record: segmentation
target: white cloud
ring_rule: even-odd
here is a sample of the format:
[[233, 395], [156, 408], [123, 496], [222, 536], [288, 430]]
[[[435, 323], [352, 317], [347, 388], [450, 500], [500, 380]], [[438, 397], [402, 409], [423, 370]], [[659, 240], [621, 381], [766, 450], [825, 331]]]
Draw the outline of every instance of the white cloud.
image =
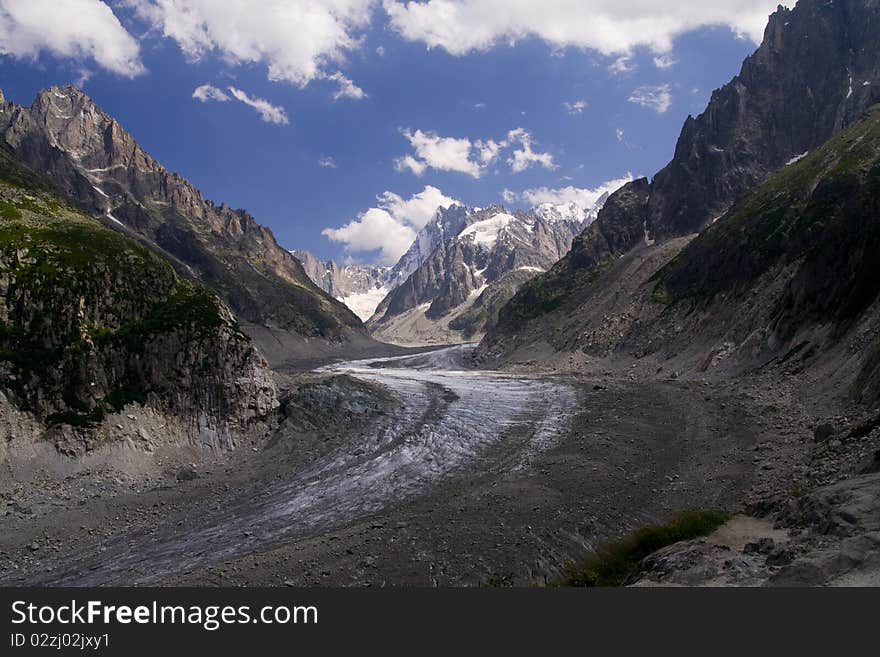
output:
[[526, 201], [531, 207], [546, 203], [557, 205], [574, 203], [583, 208], [590, 208], [605, 194], [610, 194], [634, 179], [629, 172], [626, 176], [605, 182], [595, 188], [579, 188], [572, 186], [554, 189], [545, 187], [529, 189], [517, 194], [506, 189], [501, 195], [507, 203], [512, 203], [518, 200]]
[[629, 102], [651, 109], [661, 114], [666, 112], [672, 104], [672, 96], [670, 86], [666, 84], [655, 86], [645, 85], [634, 90], [629, 98]]
[[578, 100], [570, 102], [563, 102], [562, 105], [566, 112], [572, 115], [578, 115], [582, 114], [587, 107], [587, 103], [582, 100]]
[[36, 59], [44, 51], [55, 57], [83, 61], [92, 60], [102, 68], [127, 77], [133, 77], [146, 71], [140, 60], [139, 42], [126, 31], [107, 4], [98, 0], [0, 0], [0, 54], [23, 59]]
[[395, 167], [397, 171], [401, 172], [408, 169], [417, 176], [421, 177], [429, 167], [427, 163], [417, 159], [411, 155], [406, 155], [395, 160]]
[[222, 90], [210, 84], [203, 84], [195, 89], [192, 95], [192, 97], [204, 103], [209, 101], [226, 102], [230, 100], [229, 96]]
[[347, 251], [358, 253], [378, 251], [378, 264], [393, 265], [402, 256], [414, 241], [418, 231], [428, 223], [440, 206], [446, 208], [458, 202], [454, 198], [448, 197], [435, 187], [426, 186], [424, 190], [406, 199], [397, 194], [387, 191], [377, 198], [378, 207], [372, 207], [358, 216], [358, 218], [339, 228], [328, 228], [321, 232], [332, 241], [344, 243]]
[[344, 99], [343, 98], [359, 100], [367, 97], [367, 93], [339, 71], [328, 76], [327, 79], [338, 83], [338, 89], [333, 95], [334, 100]]
[[506, 146], [505, 142], [500, 143], [490, 139], [484, 140], [478, 140], [474, 145], [478, 153], [479, 161], [482, 166], [487, 166], [497, 159], [502, 148]]
[[379, 251], [378, 264], [392, 265], [404, 254], [416, 237], [416, 232], [410, 227], [399, 223], [388, 211], [378, 208], [370, 208], [355, 220], [337, 229], [326, 229], [321, 232], [332, 241], [345, 243], [347, 250], [355, 252], [366, 252]]
[[337, 164], [335, 160], [332, 156], [321, 156], [318, 161], [318, 165], [322, 168], [330, 168], [334, 169], [337, 168]]
[[422, 175], [427, 168], [464, 173], [476, 178], [480, 177], [482, 173], [480, 163], [471, 160], [471, 153], [473, 146], [470, 140], [465, 138], [442, 137], [433, 132], [414, 131], [404, 130], [403, 133], [415, 150], [415, 156], [407, 156], [396, 159], [396, 167], [398, 171], [409, 169], [418, 176]]
[[518, 142], [522, 145], [520, 149], [514, 151], [507, 161], [514, 173], [518, 173], [524, 171], [533, 165], [537, 165], [551, 170], [556, 168], [553, 156], [549, 153], [535, 152], [532, 148], [531, 135], [521, 128], [509, 132], [507, 143], [512, 144]]
[[241, 102], [251, 107], [257, 111], [263, 121], [279, 125], [287, 125], [289, 121], [284, 109], [274, 105], [264, 99], [250, 96], [245, 92], [234, 87], [229, 87], [228, 89], [232, 96]]
[[610, 57], [625, 54], [640, 46], [647, 47], [656, 53], [670, 52], [675, 37], [702, 26], [727, 26], [737, 34], [759, 43], [769, 14], [776, 9], [779, 0], [703, 0], [698, 3], [671, 3], [665, 0], [640, 0], [636, 2], [621, 2], [617, 0], [545, 0], [538, 2], [527, 0], [429, 0], [425, 2], [407, 2], [399, 0], [384, 0], [383, 4], [390, 18], [391, 26], [407, 40], [424, 42], [431, 48], [440, 47], [455, 55], [485, 50], [500, 44], [510, 44], [530, 36], [542, 39], [555, 49], [570, 47], [595, 50]]
[[615, 132], [617, 140], [620, 142], [623, 142], [625, 138], [625, 131], [621, 128], [617, 128]]
[[189, 60], [198, 61], [215, 52], [230, 65], [249, 64], [263, 64], [267, 66], [269, 79], [304, 86], [313, 80], [331, 79], [341, 83], [341, 97], [351, 97], [352, 90], [338, 78], [336, 69], [345, 63], [346, 55], [361, 46], [360, 32], [369, 25], [374, 0], [224, 0], [221, 4], [215, 0], [124, 0], [123, 4], [135, 9], [137, 15], [165, 37], [175, 41]]
[[464, 173], [475, 178], [480, 178], [492, 164], [498, 160], [502, 152], [509, 151], [510, 155], [506, 161], [514, 173], [519, 173], [534, 165], [539, 165], [549, 169], [556, 169], [553, 154], [533, 151], [531, 134], [523, 128], [518, 128], [508, 132], [506, 139], [499, 141], [489, 139], [472, 141], [467, 138], [443, 137], [434, 132], [402, 130], [402, 134], [409, 140], [415, 152], [395, 159], [395, 166], [398, 171], [410, 171], [419, 177], [429, 169]]
[[387, 210], [398, 220], [412, 226], [418, 230], [424, 227], [432, 219], [438, 208], [447, 208], [459, 202], [455, 199], [447, 196], [437, 188], [432, 186], [426, 186], [424, 190], [414, 195], [407, 200], [396, 194], [387, 191], [378, 198], [381, 207]]
[[638, 65], [633, 62], [631, 57], [627, 55], [622, 55], [609, 64], [608, 69], [615, 74], [623, 74], [633, 72], [638, 69]]
[[670, 54], [662, 54], [654, 57], [653, 59], [654, 65], [658, 68], [662, 70], [668, 69], [674, 66], [678, 61]]

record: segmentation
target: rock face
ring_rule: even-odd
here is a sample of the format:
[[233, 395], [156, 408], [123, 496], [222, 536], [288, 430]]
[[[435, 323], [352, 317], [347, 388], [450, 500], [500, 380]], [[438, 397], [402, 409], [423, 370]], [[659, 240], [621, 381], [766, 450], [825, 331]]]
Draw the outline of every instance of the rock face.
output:
[[602, 284], [602, 272], [623, 255], [643, 245], [651, 246], [700, 231], [726, 213], [734, 202], [774, 171], [819, 146], [880, 99], [880, 4], [875, 0], [828, 2], [821, 0], [801, 0], [793, 11], [781, 7], [771, 16], [762, 45], [744, 64], [740, 75], [714, 93], [705, 113], [686, 120], [671, 163], [651, 181], [634, 181], [613, 195], [595, 224], [577, 239], [571, 254], [562, 260], [553, 271], [528, 283], [501, 312], [498, 331], [487, 338], [486, 350], [497, 354], [509, 351], [504, 343], [508, 337], [524, 330], [540, 333], [542, 318], [558, 308], [568, 307], [573, 314], [588, 287]]
[[678, 349], [696, 334], [726, 346], [727, 357], [736, 354], [741, 360], [763, 363], [776, 360], [790, 368], [814, 365], [822, 355], [848, 344], [849, 353], [839, 355], [836, 369], [843, 377], [856, 373], [850, 384], [854, 395], [874, 404], [880, 397], [880, 339], [876, 338], [880, 319], [880, 274], [875, 263], [880, 244], [880, 105], [876, 105], [863, 118], [802, 159], [783, 168], [741, 201], [722, 219], [699, 236], [655, 276], [655, 297], [667, 309], [641, 331], [654, 333], [659, 350]]
[[419, 231], [416, 239], [407, 251], [399, 260], [392, 269], [389, 278], [391, 288], [395, 288], [404, 282], [430, 257], [441, 243], [458, 235], [468, 223], [468, 219], [473, 210], [465, 206], [455, 204], [447, 208], [439, 208], [430, 222]]
[[391, 278], [391, 267], [356, 265], [341, 266], [332, 260], [322, 261], [306, 250], [295, 250], [291, 252], [301, 263], [306, 273], [315, 284], [328, 294], [341, 301], [360, 318], [366, 322], [373, 314], [377, 306], [390, 290]]
[[[585, 210], [574, 205], [557, 206], [545, 205], [528, 212], [511, 213], [502, 207], [474, 210], [457, 206], [438, 213], [436, 220], [429, 225], [401, 262], [408, 265], [433, 246], [431, 254], [383, 300], [368, 325], [374, 336], [387, 341], [408, 343], [458, 341], [480, 336], [496, 321], [498, 310], [523, 283], [550, 268], [568, 249], [574, 236], [594, 219], [605, 197], [593, 209]], [[439, 330], [432, 333], [432, 325]]]
[[43, 91], [29, 108], [4, 102], [0, 112], [0, 130], [4, 143], [31, 169], [45, 175], [86, 212], [99, 217], [112, 228], [136, 238], [170, 259], [179, 273], [207, 285], [225, 301], [239, 319], [247, 323], [285, 330], [297, 335], [338, 341], [365, 332], [359, 320], [343, 305], [314, 287], [297, 260], [277, 244], [270, 230], [259, 225], [247, 212], [208, 202], [187, 180], [166, 170], [140, 147], [136, 140], [80, 90], [67, 85]]
[[[32, 427], [41, 426], [51, 435], [65, 438], [67, 451], [83, 450], [113, 415], [146, 407], [183, 425], [188, 438], [218, 447], [227, 447], [253, 423], [265, 419], [276, 405], [275, 387], [265, 362], [219, 299], [200, 284], [180, 277], [162, 257], [71, 207], [44, 182], [24, 168], [4, 149], [0, 154], [0, 403], [28, 415]], [[26, 435], [12, 434], [12, 439], [26, 439]]]

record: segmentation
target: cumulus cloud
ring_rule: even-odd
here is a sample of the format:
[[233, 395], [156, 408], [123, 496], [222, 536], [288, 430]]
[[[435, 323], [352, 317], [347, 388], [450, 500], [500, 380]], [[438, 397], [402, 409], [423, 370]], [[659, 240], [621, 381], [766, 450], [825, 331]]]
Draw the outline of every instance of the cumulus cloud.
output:
[[[360, 32], [369, 25], [373, 0], [330, 0], [319, 2], [312, 0], [224, 0], [221, 4], [214, 0], [124, 0], [124, 4], [134, 9], [138, 16], [164, 37], [173, 40], [190, 60], [198, 61], [211, 54], [217, 54], [230, 65], [249, 64], [263, 64], [267, 66], [269, 79], [304, 86], [313, 80], [330, 79], [340, 83], [339, 97], [358, 97], [355, 85], [339, 74], [337, 68], [346, 62], [346, 55], [361, 46]], [[35, 0], [22, 0], [25, 4]]]
[[264, 99], [250, 96], [245, 92], [234, 87], [229, 87], [228, 89], [232, 96], [241, 102], [255, 109], [263, 121], [279, 125], [287, 125], [289, 121], [284, 109], [271, 103]]
[[193, 98], [202, 102], [214, 101], [219, 102], [227, 102], [231, 99], [224, 91], [210, 84], [203, 84], [195, 89], [192, 95]]
[[667, 53], [678, 35], [703, 26], [727, 26], [738, 35], [759, 43], [769, 14], [776, 9], [779, 0], [703, 0], [698, 3], [671, 3], [664, 0], [642, 0], [636, 3], [607, 0], [545, 0], [539, 3], [521, 0], [430, 0], [423, 2], [384, 0], [383, 4], [393, 28], [406, 40], [424, 42], [429, 48], [442, 48], [454, 55], [486, 50], [499, 44], [509, 44], [528, 37], [539, 37], [555, 49], [569, 47], [595, 50], [610, 57], [625, 54], [637, 47], [646, 47], [657, 53]]
[[519, 143], [521, 147], [513, 152], [507, 161], [514, 173], [519, 173], [535, 165], [551, 170], [556, 168], [552, 154], [548, 153], [537, 152], [533, 150], [531, 135], [521, 128], [509, 132], [507, 143]]
[[377, 260], [379, 264], [392, 265], [405, 253], [415, 239], [418, 231], [428, 223], [440, 207], [446, 208], [459, 202], [445, 195], [436, 187], [426, 186], [424, 190], [407, 199], [388, 190], [377, 198], [377, 207], [373, 207], [360, 214], [358, 218], [339, 228], [328, 228], [321, 232], [332, 241], [343, 243], [347, 251], [357, 253], [378, 252]]
[[23, 59], [37, 59], [43, 51], [54, 57], [93, 62], [102, 68], [127, 77], [133, 77], [145, 71], [140, 59], [139, 43], [121, 24], [108, 5], [98, 0], [0, 0], [0, 54]]
[[404, 254], [416, 237], [416, 232], [410, 227], [400, 223], [388, 211], [378, 208], [370, 208], [355, 220], [339, 228], [322, 230], [322, 234], [332, 241], [344, 243], [348, 251], [355, 252], [371, 252], [378, 251], [377, 259], [379, 264], [392, 265]]
[[442, 137], [434, 132], [429, 132], [404, 130], [402, 133], [410, 143], [415, 151], [415, 156], [410, 155], [396, 160], [396, 167], [399, 172], [408, 169], [420, 177], [429, 168], [445, 171], [461, 172], [479, 178], [481, 174], [480, 163], [471, 160], [471, 153], [473, 146], [470, 140], [466, 138]]
[[670, 86], [666, 84], [655, 86], [645, 85], [634, 90], [629, 98], [629, 102], [651, 109], [658, 113], [664, 113], [668, 110], [672, 103], [672, 96]]
[[414, 195], [409, 199], [405, 199], [394, 193], [387, 191], [379, 197], [380, 205], [400, 221], [412, 226], [418, 230], [424, 227], [432, 219], [438, 208], [446, 208], [458, 203], [454, 198], [446, 196], [438, 188], [431, 186], [426, 186], [423, 191]]
[[583, 100], [578, 100], [570, 102], [563, 102], [562, 105], [568, 114], [573, 115], [579, 115], [583, 113], [587, 106], [587, 103]]
[[540, 187], [526, 190], [518, 194], [506, 189], [501, 195], [507, 203], [511, 203], [521, 200], [532, 206], [548, 203], [555, 205], [574, 203], [583, 208], [591, 208], [603, 195], [612, 193], [633, 179], [632, 173], [628, 173], [624, 177], [607, 181], [594, 188], [579, 188], [572, 186], [557, 188]]
[[338, 167], [335, 160], [332, 156], [321, 156], [318, 161], [318, 165], [322, 168], [330, 168], [334, 169]]
[[395, 159], [395, 166], [398, 171], [410, 171], [419, 177], [429, 169], [464, 173], [479, 179], [493, 163], [497, 161], [503, 151], [509, 151], [510, 155], [506, 161], [514, 173], [519, 173], [534, 165], [538, 165], [550, 169], [556, 169], [553, 154], [535, 151], [532, 147], [532, 135], [522, 127], [509, 131], [505, 139], [498, 141], [490, 139], [472, 141], [468, 138], [444, 137], [433, 132], [402, 130], [415, 152]]

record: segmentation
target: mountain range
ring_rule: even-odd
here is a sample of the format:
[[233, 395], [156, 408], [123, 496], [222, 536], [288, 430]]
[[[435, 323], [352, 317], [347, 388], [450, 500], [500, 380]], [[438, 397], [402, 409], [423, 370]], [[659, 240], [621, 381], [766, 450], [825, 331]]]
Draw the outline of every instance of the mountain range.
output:
[[340, 267], [332, 261], [320, 261], [308, 252], [294, 251], [308, 274], [317, 285], [347, 304], [365, 321], [372, 335], [382, 341], [405, 345], [440, 344], [478, 339], [496, 320], [499, 309], [523, 283], [546, 271], [568, 251], [573, 238], [594, 220], [608, 196], [604, 193], [591, 208], [582, 208], [574, 204], [543, 204], [527, 212], [510, 212], [503, 207], [473, 208], [458, 204], [439, 208], [430, 222], [422, 228], [411, 246], [392, 268], [357, 265]]

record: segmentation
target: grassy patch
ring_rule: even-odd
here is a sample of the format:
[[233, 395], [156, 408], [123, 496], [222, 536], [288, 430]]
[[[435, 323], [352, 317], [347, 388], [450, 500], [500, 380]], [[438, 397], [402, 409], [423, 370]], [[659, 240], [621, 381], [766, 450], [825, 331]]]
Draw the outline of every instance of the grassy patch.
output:
[[708, 535], [729, 519], [727, 515], [716, 511], [687, 511], [676, 516], [665, 524], [645, 526], [618, 540], [601, 545], [595, 553], [580, 563], [570, 563], [566, 565], [566, 572], [557, 584], [561, 586], [584, 587], [611, 587], [624, 585], [627, 580], [638, 572], [640, 562], [646, 557], [660, 549], [681, 541]]

